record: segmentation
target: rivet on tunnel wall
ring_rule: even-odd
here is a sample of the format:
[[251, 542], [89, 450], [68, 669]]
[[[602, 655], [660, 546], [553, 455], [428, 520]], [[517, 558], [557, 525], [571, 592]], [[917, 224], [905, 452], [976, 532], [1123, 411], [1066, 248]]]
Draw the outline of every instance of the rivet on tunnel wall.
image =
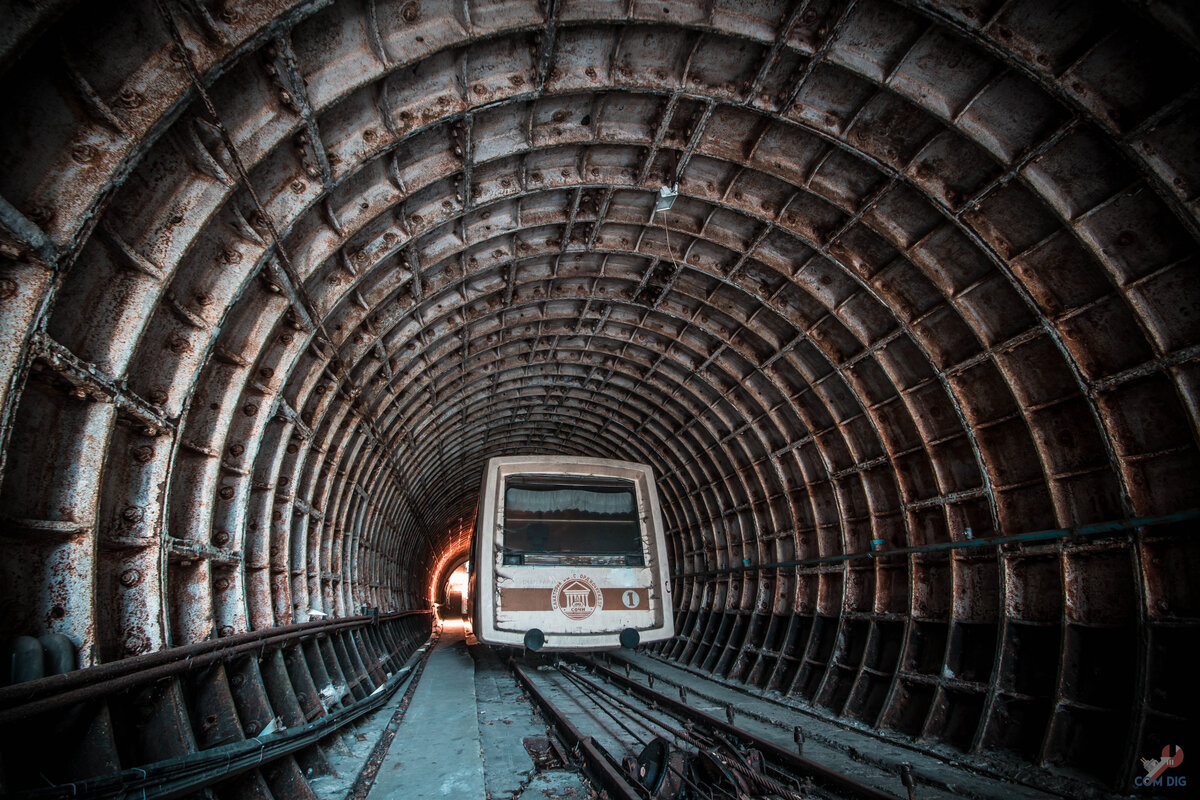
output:
[[96, 148], [88, 144], [79, 144], [72, 147], [71, 154], [72, 159], [78, 163], [83, 164], [89, 163], [96, 157], [97, 153]]
[[28, 215], [29, 219], [36, 224], [44, 228], [50, 224], [55, 218], [55, 212], [50, 206], [38, 205], [30, 209]]
[[0, 301], [10, 300], [17, 295], [19, 288], [17, 282], [9, 278], [2, 278], [0, 281]]
[[148, 445], [142, 445], [132, 449], [132, 456], [135, 461], [140, 464], [147, 464], [152, 461], [155, 455], [155, 449]]
[[118, 100], [119, 105], [128, 109], [134, 109], [139, 107], [145, 102], [145, 97], [139, 92], [130, 88], [126, 88], [119, 93]]
[[[137, 632], [131, 632], [124, 638], [123, 646], [126, 653], [130, 655], [135, 655], [145, 651], [149, 646], [149, 639], [144, 635]], [[149, 708], [152, 715], [152, 708], [147, 705], [146, 708]]]
[[231, 539], [229, 532], [224, 530], [220, 530], [215, 533], [213, 539], [214, 544], [219, 547], [223, 547], [229, 543]]
[[127, 569], [120, 574], [119, 580], [122, 586], [129, 588], [136, 586], [141, 583], [143, 576], [139, 570], [135, 569]]
[[144, 510], [138, 506], [131, 505], [124, 508], [121, 514], [122, 521], [128, 524], [134, 524], [142, 521], [144, 517]]
[[173, 353], [179, 355], [187, 352], [191, 349], [187, 337], [177, 331], [169, 336], [167, 342], [167, 348]]
[[233, 498], [235, 493], [234, 487], [230, 486], [223, 486], [219, 491], [219, 496], [223, 499], [228, 500]]

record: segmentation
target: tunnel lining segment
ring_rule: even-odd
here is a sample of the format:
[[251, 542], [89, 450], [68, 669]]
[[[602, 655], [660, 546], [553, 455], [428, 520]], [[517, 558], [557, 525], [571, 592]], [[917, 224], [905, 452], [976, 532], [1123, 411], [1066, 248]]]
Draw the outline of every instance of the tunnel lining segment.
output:
[[[1146, 738], [1177, 724], [1150, 686], [1165, 675], [1156, 653], [1195, 629], [1191, 601], [1162, 577], [1192, 557], [1182, 524], [1137, 530], [1096, 547], [985, 556], [918, 552], [1025, 531], [1174, 515], [1198, 505], [1183, 476], [1197, 467], [1196, 272], [1195, 69], [1193, 42], [1128, 4], [1065, 3], [1065, 27], [1025, 3], [810, 2], [789, 8], [631, 4], [615, 15], [588, 1], [443, 8], [438, 3], [286, 4], [177, 13], [154, 0], [130, 15], [74, 7], [7, 72], [4, 97], [20, 114], [2, 127], [0, 327], [17, 347], [3, 350], [3, 506], [11, 632], [54, 630], [75, 638], [86, 664], [326, 613], [418, 606], [438, 556], [462, 544], [485, 457], [538, 450], [643, 460], [659, 472], [674, 565], [684, 573], [754, 572], [681, 585], [679, 658], [754, 684], [787, 684], [799, 697], [882, 726], [977, 751], [1018, 748], [1008, 731], [1042, 728], [1042, 748], [1019, 756], [1132, 777], [1141, 740], [1094, 763], [1068, 747], [1070, 730], [1124, 730], [1121, 714]], [[1136, 668], [1101, 679], [1135, 687], [1098, 706], [1079, 670], [1083, 653], [1123, 643], [1132, 628]], [[878, 546], [904, 559], [807, 571], [762, 566], [839, 557]], [[1057, 658], [1053, 676], [1011, 654], [1021, 641], [1044, 644]], [[676, 204], [648, 225], [655, 190], [679, 182]], [[167, 11], [191, 56], [174, 62]], [[902, 704], [927, 709], [921, 721], [896, 716]], [[923, 658], [973, 679], [939, 677]]]

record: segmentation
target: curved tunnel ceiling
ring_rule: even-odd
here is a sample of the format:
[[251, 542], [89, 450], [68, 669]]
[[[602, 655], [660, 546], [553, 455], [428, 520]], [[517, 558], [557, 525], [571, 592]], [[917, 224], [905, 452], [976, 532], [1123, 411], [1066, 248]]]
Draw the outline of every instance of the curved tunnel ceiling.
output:
[[[0, 194], [5, 536], [0, 566], [5, 635], [64, 632], [80, 646], [82, 665], [324, 614], [424, 606], [433, 574], [466, 545], [483, 461], [495, 455], [545, 451], [638, 460], [654, 465], [665, 506], [682, 634], [666, 654], [734, 678], [768, 683], [869, 723], [936, 738], [940, 712], [960, 748], [1012, 747], [1026, 733], [1037, 740], [1026, 757], [1074, 762], [1078, 739], [1113, 734], [1125, 766], [1181, 724], [1176, 706], [1195, 697], [1157, 686], [1163, 653], [1197, 640], [1195, 594], [1185, 579], [1200, 556], [1189, 535], [1197, 506], [1200, 312], [1197, 21], [1185, 4], [896, 0], [785, 2], [270, 2], [138, 1], [22, 7], [4, 45]], [[1128, 649], [1132, 665], [1075, 684], [1088, 656]], [[673, 208], [651, 215], [658, 187], [679, 184]], [[790, 677], [780, 652], [796, 638], [802, 649]], [[1051, 530], [1033, 542], [989, 540]]]

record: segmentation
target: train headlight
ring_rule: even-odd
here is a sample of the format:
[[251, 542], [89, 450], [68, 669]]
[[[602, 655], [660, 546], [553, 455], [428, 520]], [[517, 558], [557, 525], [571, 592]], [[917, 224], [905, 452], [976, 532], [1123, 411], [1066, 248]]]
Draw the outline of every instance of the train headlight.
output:
[[532, 628], [524, 634], [524, 645], [526, 649], [535, 652], [541, 649], [545, 642], [545, 635], [540, 629]]
[[622, 646], [631, 649], [635, 649], [640, 642], [640, 635], [638, 631], [632, 628], [625, 628], [620, 635], [620, 642]]

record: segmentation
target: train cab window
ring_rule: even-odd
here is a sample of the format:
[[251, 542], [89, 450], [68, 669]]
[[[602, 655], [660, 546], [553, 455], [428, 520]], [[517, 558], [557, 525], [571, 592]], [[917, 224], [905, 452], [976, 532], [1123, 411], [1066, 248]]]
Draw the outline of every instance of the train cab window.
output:
[[523, 476], [506, 481], [504, 500], [504, 564], [581, 564], [623, 566], [643, 566], [644, 560], [634, 484], [624, 480], [564, 482], [561, 478], [551, 481]]

